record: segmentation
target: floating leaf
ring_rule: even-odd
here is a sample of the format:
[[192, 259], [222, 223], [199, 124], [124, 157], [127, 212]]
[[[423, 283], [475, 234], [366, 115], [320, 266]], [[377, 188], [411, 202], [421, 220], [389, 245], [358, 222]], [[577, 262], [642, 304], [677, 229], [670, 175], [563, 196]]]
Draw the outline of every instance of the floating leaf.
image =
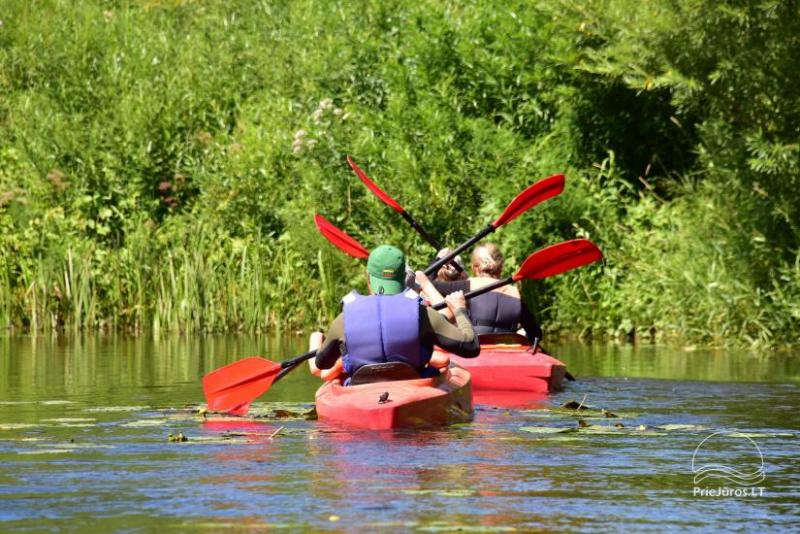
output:
[[770, 432], [732, 432], [727, 434], [728, 436], [735, 437], [758, 438], [786, 437], [791, 438], [796, 437], [796, 435], [792, 433]]
[[13, 430], [35, 428], [41, 426], [41, 425], [26, 423], [4, 423], [0, 425], [0, 430]]
[[89, 443], [80, 443], [70, 442], [68, 443], [61, 443], [53, 444], [52, 447], [60, 449], [70, 450], [89, 449], [112, 449], [117, 448], [111, 445]]
[[43, 422], [70, 423], [79, 423], [90, 422], [94, 422], [97, 420], [94, 418], [49, 418], [40, 420]]
[[252, 440], [242, 437], [229, 437], [224, 435], [222, 436], [202, 436], [194, 437], [186, 440], [186, 444], [206, 444], [210, 445], [221, 444], [227, 445], [242, 444], [247, 444], [252, 443]]
[[108, 413], [123, 412], [144, 411], [150, 408], [146, 406], [112, 406], [110, 407], [96, 407], [88, 408], [84, 411], [94, 413]]
[[668, 431], [693, 430], [704, 430], [707, 428], [700, 425], [682, 424], [667, 424], [665, 425], [659, 425], [655, 428], [657, 428]]
[[572, 400], [574, 401], [569, 401], [561, 405], [560, 407], [565, 409], [572, 410], [597, 410], [599, 409], [594, 407]]
[[531, 433], [538, 434], [551, 434], [564, 433], [575, 432], [578, 430], [575, 428], [570, 428], [548, 427], [521, 427], [519, 430]]
[[155, 418], [151, 419], [144, 419], [123, 423], [119, 426], [126, 427], [136, 428], [141, 427], [149, 427], [164, 426], [169, 424], [169, 420], [165, 418]]

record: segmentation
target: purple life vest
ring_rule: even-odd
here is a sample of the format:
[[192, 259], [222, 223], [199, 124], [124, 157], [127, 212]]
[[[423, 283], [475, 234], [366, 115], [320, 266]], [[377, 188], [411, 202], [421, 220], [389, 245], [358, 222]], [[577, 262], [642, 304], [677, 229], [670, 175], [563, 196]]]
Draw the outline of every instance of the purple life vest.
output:
[[395, 295], [379, 295], [363, 296], [354, 292], [344, 298], [344, 333], [346, 352], [343, 357], [344, 370], [351, 376], [363, 365], [375, 363], [404, 362], [421, 372], [432, 355], [432, 347], [423, 347], [419, 335], [420, 298], [412, 292]]

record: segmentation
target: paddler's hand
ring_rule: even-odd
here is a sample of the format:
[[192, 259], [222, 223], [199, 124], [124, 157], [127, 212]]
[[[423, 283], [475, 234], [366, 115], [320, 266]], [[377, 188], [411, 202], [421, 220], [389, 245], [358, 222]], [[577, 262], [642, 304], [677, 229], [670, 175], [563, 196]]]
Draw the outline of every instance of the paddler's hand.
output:
[[445, 301], [449, 310], [455, 315], [458, 310], [466, 310], [466, 300], [463, 291], [458, 291], [451, 293], [445, 297]]
[[416, 283], [420, 288], [420, 290], [424, 292], [428, 286], [431, 283], [428, 277], [424, 272], [420, 271], [415, 271], [415, 279]]

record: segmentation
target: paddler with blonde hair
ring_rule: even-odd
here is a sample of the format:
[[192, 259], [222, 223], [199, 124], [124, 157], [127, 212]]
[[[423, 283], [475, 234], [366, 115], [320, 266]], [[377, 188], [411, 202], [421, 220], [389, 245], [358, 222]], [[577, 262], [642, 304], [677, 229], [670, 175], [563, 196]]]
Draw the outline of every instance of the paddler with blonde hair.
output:
[[[517, 332], [521, 327], [530, 341], [541, 340], [542, 336], [541, 328], [522, 299], [519, 291], [512, 283], [493, 290], [470, 300], [469, 307], [470, 322], [477, 334], [504, 333]], [[455, 292], [469, 292], [495, 282], [502, 277], [504, 258], [498, 246], [492, 242], [475, 247], [471, 257], [471, 267], [473, 276], [466, 280], [446, 281], [430, 281], [423, 275], [417, 275], [417, 282], [421, 287], [422, 293], [433, 305], [445, 299], [441, 295], [449, 295]], [[447, 309], [445, 315], [451, 316]]]

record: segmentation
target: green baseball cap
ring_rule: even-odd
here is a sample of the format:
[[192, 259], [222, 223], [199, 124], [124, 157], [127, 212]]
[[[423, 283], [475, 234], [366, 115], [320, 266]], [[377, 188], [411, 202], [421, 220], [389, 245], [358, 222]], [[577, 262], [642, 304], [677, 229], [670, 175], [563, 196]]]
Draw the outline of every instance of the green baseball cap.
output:
[[390, 245], [381, 245], [376, 248], [370, 253], [367, 264], [367, 269], [371, 288], [374, 293], [379, 294], [393, 295], [401, 293], [405, 286], [405, 267], [406, 263], [404, 253], [399, 249]]

